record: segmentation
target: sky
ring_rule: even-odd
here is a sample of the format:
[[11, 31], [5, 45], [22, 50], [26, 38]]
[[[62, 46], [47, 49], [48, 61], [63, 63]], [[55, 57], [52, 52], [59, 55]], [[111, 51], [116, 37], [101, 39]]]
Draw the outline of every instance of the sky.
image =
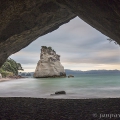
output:
[[61, 26], [56, 30], [41, 37], [40, 37], [30, 44], [30, 45], [16, 53], [10, 56], [10, 58], [14, 59], [16, 62], [21, 63], [22, 66], [25, 72], [34, 72], [37, 65], [37, 63], [40, 59], [40, 52], [41, 46], [51, 46], [56, 52], [58, 54], [61, 56], [60, 60], [65, 69], [78, 70], [86, 71], [89, 70], [101, 70], [105, 69], [108, 70], [112, 70], [116, 69], [120, 70], [120, 46], [115, 44], [114, 42], [108, 42], [110, 41], [106, 39], [110, 37], [108, 37], [104, 35], [86, 23], [78, 17], [77, 17], [73, 19], [68, 23]]

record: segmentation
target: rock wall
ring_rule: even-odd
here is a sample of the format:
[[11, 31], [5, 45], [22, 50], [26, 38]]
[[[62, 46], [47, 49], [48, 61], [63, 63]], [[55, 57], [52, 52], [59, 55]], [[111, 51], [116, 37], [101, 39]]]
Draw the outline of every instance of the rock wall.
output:
[[116, 44], [117, 42], [120, 46], [120, 32], [119, 34], [120, 28], [120, 0], [73, 0], [75, 1], [69, 0], [56, 0], [61, 6], [67, 8], [72, 11], [72, 12], [78, 16], [83, 20], [94, 28], [96, 29], [105, 35], [116, 41]]
[[52, 0], [7, 0], [0, 0], [0, 66], [4, 63], [7, 58], [8, 57], [18, 51], [27, 46], [33, 41], [37, 39], [37, 38], [50, 32], [53, 31], [63, 24], [68, 22], [77, 15], [68, 10], [64, 8], [62, 8]]
[[37, 65], [34, 75], [35, 79], [36, 78], [46, 77], [44, 78], [49, 77], [60, 77], [64, 76], [65, 78], [66, 74], [64, 68], [61, 64], [60, 61], [60, 57], [54, 50], [53, 51], [51, 47], [48, 47], [42, 46], [41, 52], [40, 59]]
[[33, 41], [39, 37], [53, 31], [63, 24], [69, 22], [69, 19], [70, 20], [76, 16], [78, 16], [93, 27], [101, 32], [114, 40], [119, 44], [120, 44], [120, 32], [119, 34], [120, 28], [120, 1], [118, 0], [73, 0], [22, 0], [0, 0], [0, 66], [4, 63], [8, 56], [17, 52], [28, 45]]

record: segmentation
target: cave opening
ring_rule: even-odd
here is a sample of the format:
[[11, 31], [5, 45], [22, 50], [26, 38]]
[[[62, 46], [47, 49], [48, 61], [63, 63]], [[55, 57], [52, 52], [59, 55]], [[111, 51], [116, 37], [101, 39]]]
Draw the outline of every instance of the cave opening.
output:
[[19, 62], [23, 65], [26, 72], [33, 72], [35, 69], [36, 64], [40, 58], [40, 52], [41, 46], [51, 46], [57, 53], [61, 55], [61, 61], [63, 65], [64, 65], [66, 69], [79, 70], [85, 71], [90, 70], [108, 69], [109, 70], [120, 69], [119, 62], [119, 56], [120, 50], [119, 45], [114, 44], [114, 42], [109, 42], [108, 37], [104, 35], [83, 21], [78, 17], [76, 17], [68, 23], [64, 25], [63, 25], [58, 29], [53, 32], [38, 38], [27, 47], [20, 51], [10, 56], [12, 58]]
[[[23, 80], [13, 81], [13, 83], [10, 82], [6, 85], [5, 83], [1, 84], [1, 89], [0, 96], [10, 96], [17, 97], [15, 96], [26, 97], [46, 97], [51, 98], [50, 94], [54, 93], [56, 91], [65, 90], [67, 94], [66, 96], [58, 96], [55, 98], [79, 98], [110, 97], [119, 96], [115, 90], [119, 91], [118, 85], [120, 84], [118, 80], [120, 76], [119, 77], [120, 64], [119, 66], [120, 60], [119, 54], [120, 49], [119, 46], [107, 40], [108, 37], [104, 35], [83, 21], [78, 17], [76, 17], [68, 23], [63, 25], [58, 29], [53, 32], [38, 38], [27, 47], [9, 57], [20, 63], [23, 67], [24, 71], [21, 72], [20, 75], [30, 77], [28, 81], [27, 79]], [[63, 78], [54, 78], [56, 79], [49, 78], [43, 79], [45, 78], [34, 80], [30, 76], [34, 74], [35, 68], [37, 63], [40, 58], [40, 52], [41, 46], [49, 46], [53, 48], [61, 57], [61, 62], [65, 69], [67, 76], [72, 73], [75, 77], [70, 79], [66, 78], [62, 79]], [[113, 80], [114, 78], [114, 86], [113, 84]]]
[[[108, 0], [104, 1], [100, 0], [73, 0], [75, 1], [67, 0], [22, 0], [0, 0], [0, 17], [1, 15], [0, 24], [0, 67], [9, 56], [13, 59], [22, 64], [25, 71], [30, 72], [34, 70], [39, 58], [41, 44], [50, 46], [61, 55], [61, 62], [70, 74], [70, 72], [80, 73], [80, 76], [74, 75], [74, 78], [54, 78], [56, 79], [48, 78], [36, 79], [30, 78], [10, 80], [5, 82], [0, 82], [0, 119], [12, 119], [10, 120], [18, 119], [27, 120], [36, 119], [34, 120], [41, 119], [48, 120], [52, 119], [57, 120], [80, 120], [103, 119], [101, 118], [112, 119], [119, 119], [120, 115], [119, 103], [120, 83], [119, 64], [120, 58], [119, 56], [120, 48], [112, 42], [106, 40], [110, 38], [120, 45], [120, 33], [119, 35], [120, 27], [120, 0]], [[78, 16], [87, 23], [101, 32], [101, 33], [83, 25], [80, 19], [78, 24], [76, 16]], [[57, 90], [65, 90], [67, 95], [50, 96]], [[91, 70], [95, 70], [95, 73], [97, 69], [100, 75], [91, 73]], [[62, 26], [60, 25], [68, 23], [68, 27]], [[56, 99], [43, 99], [46, 98], [54, 98]], [[98, 70], [101, 69], [109, 69], [107, 70]], [[38, 39], [34, 43], [34, 39]], [[72, 18], [74, 22], [70, 21]], [[104, 35], [110, 36], [108, 38]], [[85, 71], [89, 69], [89, 72]], [[46, 33], [53, 32], [50, 34]], [[109, 99], [104, 99], [106, 97]], [[38, 38], [39, 36], [43, 37]], [[82, 70], [84, 71], [77, 71]]]

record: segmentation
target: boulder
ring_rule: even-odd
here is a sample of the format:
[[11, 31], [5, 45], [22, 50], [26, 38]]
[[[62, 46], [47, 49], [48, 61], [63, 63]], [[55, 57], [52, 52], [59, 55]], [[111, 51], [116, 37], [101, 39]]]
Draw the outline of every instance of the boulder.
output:
[[68, 75], [68, 78], [73, 77], [75, 76], [72, 75]]
[[56, 91], [55, 94], [50, 94], [53, 95], [59, 95], [64, 94], [65, 96], [66, 92], [64, 91]]
[[54, 93], [57, 95], [60, 94], [66, 94], [66, 92], [64, 91], [58, 91]]
[[40, 57], [40, 59], [37, 65], [34, 75], [35, 78], [40, 78], [55, 77], [66, 77], [66, 74], [63, 66], [61, 65], [60, 60], [60, 55], [56, 54], [57, 53], [53, 50], [52, 49], [51, 47], [42, 46]]

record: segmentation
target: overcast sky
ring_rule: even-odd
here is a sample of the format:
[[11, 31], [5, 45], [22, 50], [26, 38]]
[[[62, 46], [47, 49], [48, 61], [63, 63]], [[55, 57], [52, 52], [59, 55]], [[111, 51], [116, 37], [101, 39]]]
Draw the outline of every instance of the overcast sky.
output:
[[80, 18], [77, 17], [73, 19], [68, 23], [63, 25], [58, 29], [52, 32], [37, 39], [28, 46], [20, 51], [16, 53], [9, 57], [22, 64], [24, 71], [28, 72], [32, 72], [35, 71], [36, 65], [40, 58], [40, 52], [41, 46], [51, 46], [56, 52], [58, 54], [61, 56], [61, 63], [64, 67], [65, 69], [80, 70], [86, 71], [87, 70], [91, 70], [112, 69], [116, 69], [120, 70], [120, 47], [119, 45], [115, 45], [114, 42], [109, 42], [107, 39], [108, 37], [102, 34], [98, 31], [80, 19]]

